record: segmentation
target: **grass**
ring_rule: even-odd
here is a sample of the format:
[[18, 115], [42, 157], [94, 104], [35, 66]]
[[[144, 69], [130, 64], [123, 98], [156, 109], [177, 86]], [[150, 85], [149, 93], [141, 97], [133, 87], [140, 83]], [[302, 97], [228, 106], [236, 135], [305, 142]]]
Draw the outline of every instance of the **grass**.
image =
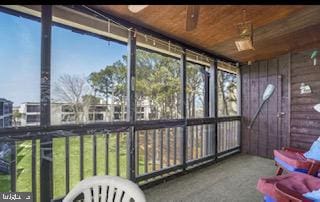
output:
[[[22, 141], [16, 143], [17, 158], [16, 167], [17, 177], [16, 190], [20, 192], [32, 192], [32, 154], [32, 141]], [[65, 195], [67, 191], [66, 186], [66, 163], [65, 159], [66, 147], [66, 138], [62, 137], [53, 139], [53, 198], [59, 198]], [[70, 181], [69, 186], [70, 191], [80, 180], [80, 139], [79, 135], [74, 137], [69, 137], [69, 177]], [[86, 178], [94, 175], [93, 164], [93, 135], [83, 135], [84, 143], [84, 150], [83, 154], [84, 162], [83, 170], [84, 178]], [[106, 145], [106, 135], [100, 134], [96, 134], [97, 175], [105, 175]], [[126, 142], [127, 134], [123, 133], [120, 133], [119, 141], [119, 164], [120, 176], [126, 178], [127, 164], [127, 153]], [[116, 134], [109, 134], [108, 155], [109, 153], [108, 170], [109, 170], [108, 175], [116, 176]], [[40, 181], [40, 143], [37, 139], [36, 146], [36, 177], [37, 201], [39, 201], [41, 184]], [[144, 167], [144, 133], [139, 135], [139, 161], [138, 168], [139, 174], [145, 173]], [[0, 175], [0, 192], [10, 191], [10, 175]], [[164, 150], [163, 155], [163, 167], [165, 168], [168, 162], [166, 150], [167, 136], [164, 132], [163, 137]], [[148, 165], [147, 173], [152, 171], [151, 148], [148, 148], [149, 156], [147, 161]], [[151, 130], [148, 134], [148, 139], [149, 145], [152, 141]], [[155, 165], [156, 170], [160, 169], [160, 164], [156, 160]], [[170, 142], [173, 142], [173, 130], [171, 130]], [[173, 165], [173, 156], [169, 160], [171, 165]], [[171, 156], [173, 151], [171, 147]], [[155, 152], [159, 152], [159, 149]]]
[[[21, 192], [32, 192], [32, 141], [21, 141], [16, 143], [16, 151], [17, 155], [16, 170], [17, 177], [16, 186], [16, 191]], [[65, 154], [66, 150], [65, 145], [66, 138], [62, 137], [53, 139], [53, 198], [59, 198], [65, 195], [67, 191], [66, 186], [66, 169]], [[80, 136], [69, 137], [69, 177], [70, 181], [69, 186], [70, 191], [80, 180]], [[93, 135], [85, 135], [84, 138], [84, 153], [83, 151], [84, 165], [83, 170], [84, 174], [84, 178], [86, 178], [94, 175], [93, 166]], [[97, 175], [105, 175], [106, 144], [106, 135], [100, 134], [96, 134], [97, 146], [96, 144], [97, 158]], [[120, 151], [119, 164], [120, 176], [126, 178], [127, 164], [127, 155], [126, 140], [127, 134], [121, 133], [120, 136], [119, 153]], [[108, 167], [109, 172], [108, 175], [116, 175], [116, 134], [109, 134], [109, 148], [108, 152], [109, 156]], [[36, 140], [36, 184], [37, 196], [35, 196], [39, 202], [41, 182], [40, 181], [40, 141]], [[147, 161], [148, 165], [148, 169], [146, 172], [152, 171], [152, 164], [150, 156], [151, 152], [151, 148], [138, 147], [139, 153], [138, 173], [141, 174], [145, 173], [144, 167], [144, 149], [148, 149], [149, 155]], [[0, 174], [0, 192], [6, 192], [11, 190], [10, 180], [10, 175]], [[168, 159], [164, 150], [163, 156], [164, 160], [163, 163], [165, 168], [167, 163], [169, 161], [170, 165], [173, 165], [172, 157]], [[222, 142], [227, 143], [227, 138], [218, 136], [218, 143], [222, 145]], [[150, 145], [152, 141], [152, 131], [148, 131], [148, 141]], [[170, 146], [172, 143], [173, 139], [173, 129], [170, 130]], [[167, 139], [166, 133], [163, 133], [163, 144], [166, 145]], [[138, 135], [140, 143], [140, 145], [143, 145], [143, 135]], [[160, 169], [159, 163], [156, 160], [155, 165], [156, 170]], [[181, 133], [179, 129], [177, 138], [181, 140]], [[190, 154], [190, 148], [188, 144], [188, 154]], [[222, 135], [230, 134], [228, 133], [223, 133]], [[181, 164], [180, 160], [178, 160], [178, 164]], [[195, 133], [191, 132], [194, 137]], [[159, 142], [158, 138], [155, 142]], [[236, 138], [237, 136], [232, 137], [230, 138]], [[156, 152], [159, 153], [159, 148]], [[200, 151], [198, 147], [198, 154]], [[192, 152], [194, 153], [195, 147]], [[173, 151], [171, 147], [171, 152]]]
[[[20, 192], [31, 192], [32, 188], [31, 167], [32, 157], [31, 155], [32, 145], [31, 141], [24, 141], [20, 142], [17, 142], [17, 177], [16, 190]], [[66, 164], [65, 159], [65, 138], [55, 138], [53, 141], [53, 193], [55, 199], [63, 196], [66, 194], [66, 172], [65, 168]], [[69, 188], [72, 189], [80, 180], [80, 137], [69, 137], [69, 161], [70, 183]], [[84, 138], [84, 166], [83, 170], [84, 174], [84, 178], [89, 177], [94, 175], [93, 166], [93, 136], [86, 135]], [[97, 175], [105, 175], [105, 135], [96, 135], [97, 143]], [[119, 168], [121, 177], [126, 177], [127, 162], [126, 134], [120, 134], [120, 142], [119, 153], [120, 151]], [[108, 175], [116, 176], [116, 134], [111, 134], [109, 137], [109, 171]], [[0, 174], [0, 192], [10, 191], [10, 175]], [[37, 141], [37, 149], [36, 154], [37, 161], [36, 170], [37, 180], [36, 184], [37, 188], [37, 197], [39, 202], [40, 180], [39, 176], [40, 166], [39, 155], [40, 157], [39, 141]]]

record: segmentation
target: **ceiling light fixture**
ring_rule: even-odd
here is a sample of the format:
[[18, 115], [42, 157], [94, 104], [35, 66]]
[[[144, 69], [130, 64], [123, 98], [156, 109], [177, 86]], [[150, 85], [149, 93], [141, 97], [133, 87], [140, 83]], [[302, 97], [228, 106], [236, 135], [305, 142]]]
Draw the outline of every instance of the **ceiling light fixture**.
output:
[[136, 13], [140, 12], [142, 10], [148, 6], [149, 5], [128, 5], [128, 8], [131, 12]]
[[249, 50], [254, 50], [253, 43], [253, 42], [252, 23], [250, 21], [246, 21], [246, 10], [243, 10], [243, 22], [238, 24], [237, 27], [238, 27], [239, 35], [240, 36], [238, 40], [235, 40], [235, 43], [238, 51]]

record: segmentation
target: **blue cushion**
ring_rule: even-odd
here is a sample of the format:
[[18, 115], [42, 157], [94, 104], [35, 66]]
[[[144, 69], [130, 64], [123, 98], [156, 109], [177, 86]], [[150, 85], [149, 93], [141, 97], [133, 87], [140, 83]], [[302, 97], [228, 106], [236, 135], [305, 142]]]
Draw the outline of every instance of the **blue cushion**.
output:
[[314, 201], [316, 202], [320, 202], [320, 188], [319, 190], [315, 190], [311, 192], [306, 192], [308, 193], [303, 194], [304, 197]]
[[277, 200], [267, 195], [264, 196], [264, 201], [267, 202], [277, 202]]
[[281, 167], [282, 167], [289, 171], [294, 172], [299, 172], [306, 173], [309, 171], [306, 169], [296, 168], [288, 164], [280, 159], [276, 157], [274, 159], [277, 163], [281, 165]]
[[320, 161], [320, 136], [312, 145], [309, 151], [305, 153], [304, 154], [305, 157], [309, 159], [313, 159], [319, 161]]

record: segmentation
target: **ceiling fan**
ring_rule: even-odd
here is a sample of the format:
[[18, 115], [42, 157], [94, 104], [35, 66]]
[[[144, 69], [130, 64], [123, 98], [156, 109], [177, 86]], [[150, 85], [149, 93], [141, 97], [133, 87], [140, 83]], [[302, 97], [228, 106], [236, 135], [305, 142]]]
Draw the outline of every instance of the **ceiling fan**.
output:
[[239, 34], [239, 38], [236, 40], [235, 41], [236, 46], [238, 51], [250, 50], [254, 50], [253, 41], [253, 33], [252, 22], [246, 20], [246, 11], [245, 9], [241, 12], [243, 12], [243, 20], [242, 22], [237, 24]]
[[[199, 5], [187, 5], [187, 9], [186, 24], [186, 31], [190, 31], [194, 30], [197, 26], [198, 20], [199, 15], [200, 7]], [[149, 6], [147, 5], [128, 5], [128, 8], [131, 12], [136, 13], [140, 12], [142, 10], [147, 7]]]

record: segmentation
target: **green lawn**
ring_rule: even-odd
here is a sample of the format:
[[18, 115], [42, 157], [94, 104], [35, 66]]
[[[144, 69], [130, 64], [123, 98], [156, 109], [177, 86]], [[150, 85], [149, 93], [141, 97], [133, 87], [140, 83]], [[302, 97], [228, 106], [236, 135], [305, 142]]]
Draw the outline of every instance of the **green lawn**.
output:
[[[55, 138], [53, 141], [53, 187], [54, 199], [66, 195], [65, 155], [65, 138]], [[17, 187], [17, 191], [23, 192], [32, 191], [31, 168], [31, 141], [24, 141], [22, 142], [17, 142]], [[69, 137], [70, 167], [70, 189], [80, 181], [80, 137]], [[93, 176], [93, 136], [86, 135], [88, 136], [84, 136], [84, 177]], [[97, 139], [97, 175], [105, 175], [105, 135], [96, 135]], [[116, 134], [111, 134], [109, 137], [109, 175], [116, 175]], [[126, 151], [126, 134], [121, 134], [120, 139], [120, 176], [126, 177], [126, 164], [127, 160]], [[10, 191], [10, 176], [6, 175], [0, 175], [0, 192], [6, 191]], [[37, 141], [37, 192], [39, 193], [40, 186], [39, 177], [39, 171], [40, 165], [39, 156], [40, 152], [39, 147], [39, 141]], [[143, 162], [139, 162], [140, 168], [143, 168]], [[37, 198], [39, 199], [39, 194], [37, 194]]]

